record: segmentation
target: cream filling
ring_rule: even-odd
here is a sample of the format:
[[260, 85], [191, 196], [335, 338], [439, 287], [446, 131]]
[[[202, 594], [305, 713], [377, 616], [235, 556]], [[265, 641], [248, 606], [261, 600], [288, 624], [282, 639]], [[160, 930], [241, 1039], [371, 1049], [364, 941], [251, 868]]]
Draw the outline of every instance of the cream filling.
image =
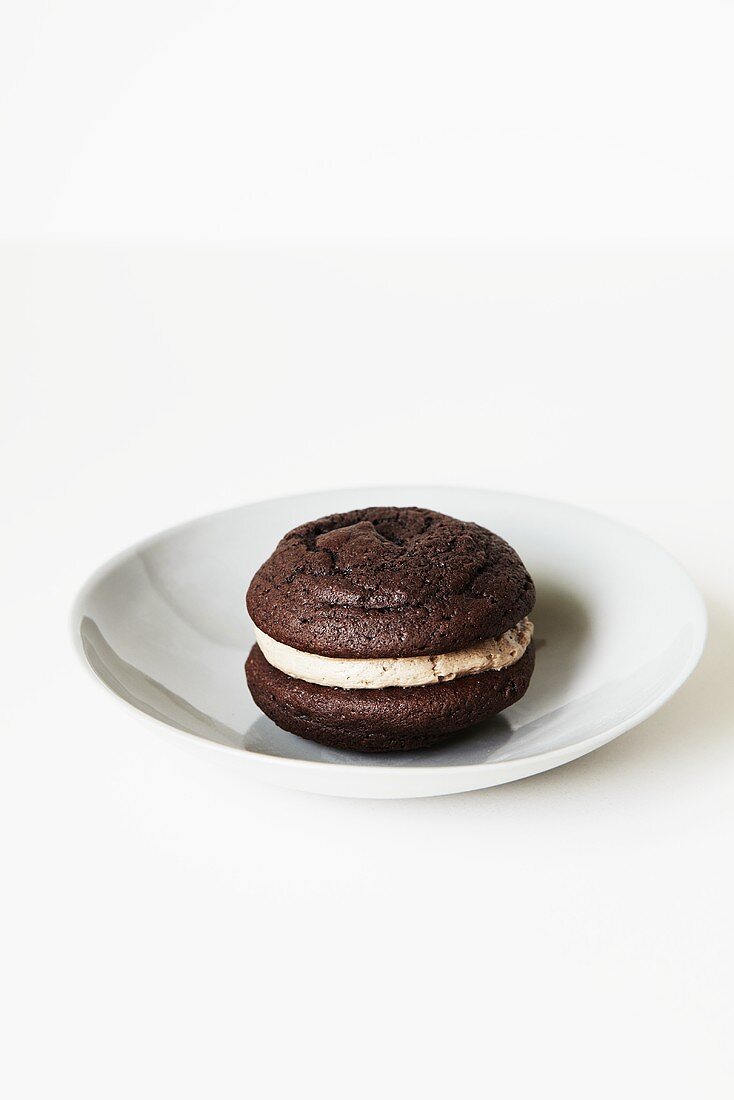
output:
[[458, 651], [436, 655], [395, 658], [332, 658], [298, 650], [275, 640], [255, 627], [257, 644], [268, 662], [289, 676], [319, 685], [352, 689], [373, 689], [389, 687], [412, 687], [447, 681], [489, 670], [500, 670], [520, 660], [532, 640], [533, 624], [525, 617], [521, 622], [497, 638], [484, 640]]

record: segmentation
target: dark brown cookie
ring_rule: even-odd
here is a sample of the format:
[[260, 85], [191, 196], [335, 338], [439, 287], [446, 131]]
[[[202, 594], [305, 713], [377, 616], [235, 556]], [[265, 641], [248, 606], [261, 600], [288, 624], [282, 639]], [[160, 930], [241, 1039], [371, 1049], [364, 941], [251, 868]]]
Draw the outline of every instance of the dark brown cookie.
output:
[[516, 552], [499, 536], [482, 527], [422, 508], [376, 507], [329, 516], [301, 526], [286, 534], [250, 583], [246, 604], [253, 622], [272, 638], [298, 649], [329, 657], [393, 657], [427, 655], [459, 649], [486, 638], [496, 637], [515, 625], [532, 609], [535, 597], [534, 585]]
[[279, 726], [307, 739], [332, 747], [371, 752], [414, 749], [428, 747], [503, 710], [521, 698], [528, 686], [534, 665], [534, 648], [531, 644], [521, 659], [505, 669], [471, 675], [452, 681], [411, 688], [346, 689], [320, 686], [289, 677], [268, 663], [257, 645], [252, 648], [245, 666], [249, 688], [257, 705]]

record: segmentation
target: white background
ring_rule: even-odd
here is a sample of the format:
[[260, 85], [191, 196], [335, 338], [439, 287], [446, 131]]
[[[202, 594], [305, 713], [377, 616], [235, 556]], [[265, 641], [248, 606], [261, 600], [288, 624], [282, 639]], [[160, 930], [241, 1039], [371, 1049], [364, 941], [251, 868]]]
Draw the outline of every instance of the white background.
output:
[[[0, 45], [0, 314], [5, 505], [0, 814], [2, 818], [3, 1085], [7, 1097], [472, 1096], [731, 1096], [732, 1069], [734, 766], [731, 388], [734, 284], [733, 7], [723, 3], [530, 4], [42, 3], [5, 4]], [[690, 569], [710, 607], [710, 642], [698, 671], [664, 710], [611, 746], [560, 770], [491, 791], [408, 803], [334, 800], [263, 787], [158, 737], [94, 687], [71, 652], [66, 616], [76, 590], [95, 566], [130, 542], [190, 516], [266, 496], [334, 486], [413, 482], [486, 486], [552, 496], [604, 511], [656, 537]]]

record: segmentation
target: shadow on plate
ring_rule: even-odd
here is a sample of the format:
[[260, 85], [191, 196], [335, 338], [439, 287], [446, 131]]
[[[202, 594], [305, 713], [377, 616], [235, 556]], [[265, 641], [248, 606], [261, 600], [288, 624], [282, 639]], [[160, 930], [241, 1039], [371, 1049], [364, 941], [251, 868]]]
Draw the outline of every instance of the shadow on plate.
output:
[[591, 624], [590, 612], [577, 593], [549, 578], [541, 577], [536, 577], [537, 601], [531, 617], [535, 625], [536, 665], [526, 698], [532, 698], [533, 689], [542, 685], [544, 708], [549, 710], [566, 698], [566, 687], [573, 676], [578, 657], [587, 643]]

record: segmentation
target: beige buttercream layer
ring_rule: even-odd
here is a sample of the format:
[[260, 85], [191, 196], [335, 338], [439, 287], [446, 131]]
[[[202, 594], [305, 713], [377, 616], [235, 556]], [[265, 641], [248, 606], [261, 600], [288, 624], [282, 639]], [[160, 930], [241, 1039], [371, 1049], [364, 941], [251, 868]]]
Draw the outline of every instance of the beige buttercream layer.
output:
[[374, 689], [390, 687], [411, 687], [443, 682], [491, 670], [500, 670], [520, 660], [532, 640], [533, 624], [525, 617], [521, 622], [497, 638], [484, 640], [457, 651], [437, 655], [393, 658], [331, 658], [299, 650], [277, 641], [255, 627], [257, 644], [268, 662], [289, 676], [319, 685], [349, 689]]

